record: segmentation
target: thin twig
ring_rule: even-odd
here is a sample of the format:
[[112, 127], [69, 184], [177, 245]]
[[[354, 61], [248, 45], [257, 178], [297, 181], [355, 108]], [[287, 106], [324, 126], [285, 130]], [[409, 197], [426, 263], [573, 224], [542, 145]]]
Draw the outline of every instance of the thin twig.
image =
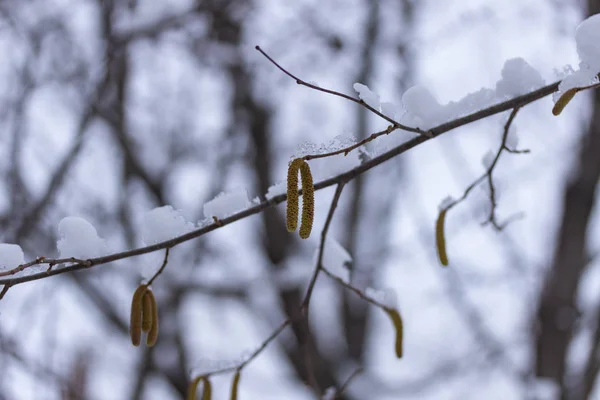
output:
[[0, 293], [0, 300], [5, 296], [11, 286], [12, 285], [6, 284], [3, 287], [2, 291]]
[[348, 155], [351, 151], [362, 146], [367, 143], [383, 135], [386, 135], [399, 128], [390, 124], [386, 129], [372, 134], [368, 137], [350, 146], [334, 151], [326, 153], [319, 154], [307, 155], [301, 158], [307, 161], [309, 160], [328, 157], [340, 154]]
[[502, 138], [502, 142], [498, 151], [496, 154], [494, 159], [488, 169], [487, 176], [488, 185], [490, 192], [490, 201], [491, 205], [490, 210], [490, 214], [486, 223], [490, 223], [498, 230], [502, 229], [496, 220], [496, 216], [495, 213], [497, 205], [496, 198], [496, 193], [492, 175], [495, 167], [503, 151], [506, 147], [506, 142], [510, 128], [515, 117], [519, 110], [519, 108], [515, 108], [511, 113], [505, 125], [504, 129], [504, 133]]
[[308, 307], [317, 278], [320, 271], [323, 267], [322, 262], [325, 246], [326, 238], [329, 228], [345, 183], [344, 182], [340, 182], [333, 197], [327, 218], [322, 231], [320, 245], [316, 265], [308, 286], [307, 291], [301, 304], [301, 309], [308, 314]]
[[506, 144], [510, 128], [520, 108], [521, 107], [515, 107], [512, 111], [507, 121], [504, 126], [503, 134], [500, 146], [494, 157], [494, 158], [483, 175], [478, 178], [467, 187], [461, 197], [444, 208], [447, 211], [464, 201], [475, 187], [485, 180], [487, 180], [490, 193], [489, 197], [490, 201], [490, 212], [488, 218], [483, 224], [492, 224], [496, 230], [502, 230], [509, 223], [519, 218], [511, 218], [501, 224], [497, 221], [495, 212], [497, 207], [496, 196], [496, 190], [493, 181], [493, 172], [497, 164], [502, 153], [506, 151], [516, 154], [528, 153], [530, 150], [516, 150], [510, 151]]
[[429, 131], [425, 131], [418, 128], [412, 128], [399, 123], [398, 122], [382, 113], [361, 100], [340, 92], [328, 89], [322, 88], [316, 85], [307, 82], [295, 76], [280, 65], [263, 50], [259, 46], [255, 46], [255, 48], [281, 71], [296, 81], [297, 84], [319, 91], [336, 96], [340, 97], [360, 105], [394, 125], [394, 127], [407, 131], [417, 133], [426, 137], [432, 137], [432, 135]]
[[268, 345], [271, 342], [293, 321], [291, 319], [287, 319], [277, 327], [266, 340], [262, 343], [260, 347], [253, 352], [250, 356], [237, 367], [234, 369], [240, 370], [244, 367], [260, 354]]
[[39, 257], [34, 260], [24, 264], [22, 264], [12, 269], [4, 271], [0, 271], [0, 277], [13, 275], [33, 266], [42, 264], [49, 265], [50, 268], [57, 265], [68, 263], [73, 263], [84, 264], [88, 262], [88, 260], [81, 259], [73, 257], [58, 259], [50, 259], [43, 257]]
[[255, 358], [284, 330], [293, 320], [288, 318], [279, 325], [261, 344], [250, 356], [239, 364], [232, 366], [223, 368], [206, 373], [207, 372], [203, 372], [197, 376], [204, 376], [208, 377], [214, 375], [236, 371], [240, 371]]
[[368, 296], [359, 289], [353, 286], [328, 270], [322, 266], [321, 271], [347, 289], [353, 292], [357, 295], [362, 299], [373, 305], [378, 307], [384, 310], [390, 310], [390, 308], [376, 300]]
[[151, 285], [156, 278], [162, 273], [168, 263], [168, 259], [170, 250], [170, 248], [166, 248], [165, 253], [164, 259], [162, 264], [158, 271], [153, 275], [147, 283], [147, 286], [151, 286]]

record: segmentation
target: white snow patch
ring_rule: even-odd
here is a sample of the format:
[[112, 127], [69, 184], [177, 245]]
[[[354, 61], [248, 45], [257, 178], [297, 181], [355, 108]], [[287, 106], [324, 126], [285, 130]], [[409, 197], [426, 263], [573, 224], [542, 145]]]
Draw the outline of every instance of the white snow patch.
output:
[[287, 184], [285, 181], [281, 181], [269, 187], [267, 192], [265, 196], [267, 200], [271, 200], [273, 198], [279, 195], [283, 194], [287, 192]]
[[359, 83], [354, 83], [353, 88], [358, 94], [360, 99], [368, 105], [373, 108], [379, 111], [380, 107], [380, 96], [375, 93], [369, 89], [366, 85]]
[[215, 217], [222, 219], [235, 213], [243, 210], [253, 205], [249, 199], [247, 191], [243, 188], [235, 189], [228, 192], [223, 192], [212, 200], [205, 204], [203, 208], [204, 218], [210, 218]]
[[83, 218], [71, 216], [62, 219], [59, 223], [58, 227], [58, 231], [60, 238], [57, 243], [57, 247], [61, 258], [72, 257], [83, 259], [98, 257], [105, 254], [107, 248], [105, 240], [98, 236], [96, 229], [90, 222]]
[[506, 61], [501, 72], [502, 79], [496, 83], [496, 94], [500, 97], [516, 97], [540, 88], [546, 84], [540, 73], [526, 62], [523, 58], [514, 58]]
[[444, 108], [425, 86], [416, 85], [408, 89], [402, 96], [402, 103], [407, 112], [402, 118], [406, 120], [412, 120], [412, 125], [424, 129], [428, 129], [442, 123], [444, 119]]
[[580, 68], [586, 67], [593, 70], [597, 73], [600, 69], [600, 14], [596, 14], [586, 19], [577, 27], [575, 37], [577, 50], [582, 64]]
[[16, 244], [0, 243], [0, 271], [13, 269], [22, 264], [24, 264], [24, 255], [23, 251], [20, 246]]
[[596, 14], [586, 19], [577, 27], [575, 37], [577, 50], [580, 60], [579, 69], [574, 71], [562, 80], [559, 86], [559, 91], [553, 94], [553, 98], [556, 102], [561, 94], [572, 88], [588, 86], [597, 82], [597, 75], [600, 71], [600, 14]]
[[382, 102], [381, 105], [381, 112], [386, 116], [392, 119], [395, 119], [397, 112], [399, 108], [396, 104], [389, 102]]
[[149, 245], [165, 241], [176, 237], [191, 231], [194, 229], [193, 224], [185, 220], [180, 210], [174, 210], [172, 206], [166, 205], [149, 211], [144, 215], [142, 229], [142, 239], [145, 244]]
[[467, 115], [493, 105], [498, 99], [496, 91], [488, 88], [483, 88], [475, 92], [470, 93], [458, 101], [450, 101], [445, 107], [445, 118], [444, 122]]
[[[361, 163], [360, 155], [361, 148], [357, 148], [346, 155], [343, 153], [328, 157], [315, 159], [308, 161], [313, 177], [313, 182], [317, 182], [321, 180], [336, 176], [340, 174], [348, 171], [360, 165]], [[357, 143], [356, 139], [352, 136], [338, 135], [327, 143], [319, 145], [311, 142], [306, 142], [302, 144], [294, 154], [292, 158], [302, 157], [306, 155], [321, 154], [337, 151], [351, 146]]]
[[402, 105], [406, 112], [399, 121], [406, 125], [423, 129], [429, 129], [450, 121], [475, 112], [490, 106], [502, 99], [521, 95], [542, 87], [545, 83], [539, 72], [532, 67], [522, 58], [514, 58], [506, 62], [501, 72], [501, 78], [496, 84], [496, 89], [484, 88], [466, 95], [458, 101], [451, 101], [445, 105], [440, 104], [433, 94], [426, 87], [418, 85], [410, 88], [402, 95]]

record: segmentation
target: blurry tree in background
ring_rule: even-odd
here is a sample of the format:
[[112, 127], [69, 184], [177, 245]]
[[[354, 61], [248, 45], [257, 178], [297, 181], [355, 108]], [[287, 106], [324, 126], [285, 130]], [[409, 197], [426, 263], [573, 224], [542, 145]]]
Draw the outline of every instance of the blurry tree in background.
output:
[[[296, 317], [314, 266], [318, 240], [334, 189], [316, 192], [317, 216], [311, 239], [303, 242], [287, 232], [283, 206], [274, 207], [171, 249], [168, 267], [154, 284], [162, 325], [157, 345], [151, 348], [130, 346], [129, 305], [134, 288], [161, 265], [161, 252], [127, 259], [94, 268], [14, 285], [0, 301], [0, 399], [182, 399], [194, 374], [236, 366], [288, 318], [292, 323], [241, 373], [240, 399], [317, 399], [314, 389], [339, 388], [360, 368], [339, 399], [585, 399], [594, 391], [600, 364], [600, 271], [597, 257], [599, 232], [596, 189], [600, 174], [600, 91], [595, 91], [591, 110], [581, 94], [557, 120], [547, 99], [521, 109], [515, 123], [531, 155], [505, 155], [495, 171], [498, 211], [505, 221], [521, 210], [526, 217], [498, 230], [481, 224], [489, 211], [488, 192], [477, 191], [447, 218], [447, 236], [452, 265], [442, 270], [436, 259], [433, 233], [438, 204], [450, 193], [459, 196], [481, 174], [480, 155], [497, 146], [509, 113], [493, 116], [436, 139], [349, 181], [329, 232], [350, 252], [352, 282], [362, 287], [392, 287], [397, 293], [406, 331], [404, 359], [395, 360], [392, 325], [384, 314], [325, 276], [318, 279], [311, 303], [310, 330]], [[0, 223], [3, 243], [19, 243], [29, 260], [56, 255], [57, 221], [74, 214], [90, 220], [115, 251], [142, 247], [142, 222], [147, 211], [166, 204], [182, 210], [188, 221], [202, 220], [204, 204], [223, 191], [241, 187], [262, 199], [273, 185], [285, 179], [289, 158], [304, 142], [326, 143], [339, 134], [351, 134], [360, 140], [388, 126], [366, 109], [297, 85], [253, 49], [257, 44], [301, 77], [344, 92], [358, 81], [397, 101], [410, 85], [423, 81], [442, 98], [459, 98], [497, 79], [504, 59], [522, 56], [550, 76], [553, 67], [573, 61], [573, 30], [586, 15], [600, 13], [598, 2], [589, 0], [589, 6], [558, 1], [506, 2], [484, 6], [475, 1], [450, 2], [402, 0], [262, 1], [234, 0], [185, 1], [119, 0], [0, 0], [0, 98], [1, 172]], [[214, 399], [228, 398], [232, 373], [213, 376]], [[371, 150], [407, 141], [406, 132], [396, 131], [369, 144]]]
[[[589, 399], [596, 383], [600, 369], [600, 304], [578, 304], [582, 294], [583, 281], [597, 262], [597, 250], [594, 246], [598, 239], [591, 229], [593, 211], [598, 209], [597, 202], [597, 189], [600, 179], [600, 91], [594, 91], [591, 116], [582, 126], [583, 132], [573, 165], [573, 170], [566, 182], [561, 206], [559, 210], [560, 219], [550, 268], [546, 273], [534, 327], [537, 338], [535, 351], [536, 373], [538, 377], [549, 378], [560, 384], [561, 399]], [[582, 357], [578, 355], [577, 366], [570, 365], [569, 351], [574, 347], [574, 342], [582, 336], [588, 336], [589, 346]], [[588, 15], [600, 14], [600, 1], [588, 0]], [[596, 390], [596, 396], [600, 396], [600, 390]]]

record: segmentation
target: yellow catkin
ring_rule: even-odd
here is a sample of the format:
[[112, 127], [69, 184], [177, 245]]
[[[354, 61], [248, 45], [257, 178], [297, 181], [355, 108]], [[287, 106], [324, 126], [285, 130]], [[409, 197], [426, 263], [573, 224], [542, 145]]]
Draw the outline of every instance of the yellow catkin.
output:
[[187, 393], [186, 400], [196, 400], [196, 396], [197, 388], [199, 384], [204, 378], [204, 376], [200, 376], [191, 381], [188, 387], [188, 391]]
[[232, 383], [230, 400], [237, 400], [238, 394], [238, 389], [240, 377], [240, 371], [236, 371], [235, 375], [234, 375]]
[[286, 223], [288, 232], [294, 232], [297, 228], [299, 207], [298, 184], [298, 172], [301, 166], [305, 162], [300, 158], [295, 158], [290, 164], [288, 168], [287, 185], [287, 202]]
[[208, 378], [209, 377], [204, 377], [203, 380], [204, 384], [203, 391], [202, 400], [211, 400], [212, 398], [212, 386]]
[[397, 358], [402, 358], [403, 352], [403, 322], [401, 317], [397, 310], [393, 309], [384, 309], [390, 317], [395, 327], [396, 331], [395, 351]]
[[580, 89], [581, 88], [571, 88], [561, 95], [557, 102], [555, 104], [552, 110], [553, 115], [558, 116], [563, 110], [569, 102], [573, 99], [575, 95]]
[[146, 346], [150, 347], [154, 346], [156, 342], [158, 337], [159, 327], [159, 319], [157, 305], [155, 297], [152, 291], [148, 290], [145, 295], [149, 298], [150, 303], [151, 319], [152, 323], [146, 338]]
[[446, 243], [444, 230], [445, 218], [447, 209], [441, 210], [437, 220], [436, 227], [436, 245], [439, 258], [440, 261], [443, 266], [448, 266], [448, 259], [446, 249]]
[[146, 333], [150, 331], [152, 324], [152, 307], [151, 290], [147, 289], [143, 296], [142, 323], [142, 331]]
[[133, 295], [131, 306], [130, 325], [130, 335], [133, 346], [139, 346], [141, 341], [142, 323], [143, 300], [144, 294], [147, 289], [147, 285], [140, 285], [136, 290]]
[[312, 229], [314, 218], [314, 190], [313, 179], [310, 167], [307, 162], [303, 162], [300, 167], [300, 171], [302, 180], [302, 187], [303, 205], [301, 223], [299, 234], [302, 239], [307, 239], [310, 235]]

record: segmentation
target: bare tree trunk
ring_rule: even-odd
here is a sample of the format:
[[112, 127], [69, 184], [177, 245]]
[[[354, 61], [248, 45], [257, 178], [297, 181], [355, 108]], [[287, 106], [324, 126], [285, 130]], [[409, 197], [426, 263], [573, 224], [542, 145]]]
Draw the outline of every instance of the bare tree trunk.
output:
[[[562, 215], [553, 262], [548, 274], [540, 299], [537, 315], [538, 322], [533, 325], [536, 336], [535, 361], [537, 377], [551, 378], [560, 385], [562, 398], [573, 398], [569, 393], [566, 359], [568, 349], [575, 332], [580, 315], [575, 302], [579, 287], [587, 262], [586, 244], [589, 238], [588, 229], [595, 199], [597, 185], [600, 177], [600, 91], [593, 91], [594, 99], [593, 113], [590, 124], [582, 139], [577, 169], [565, 190]], [[598, 361], [596, 354], [591, 354], [592, 360], [588, 368], [596, 368], [596, 372], [588, 380], [585, 391], [577, 390], [580, 394], [575, 398], [585, 398], [590, 392], [596, 378]], [[588, 1], [590, 15], [600, 12], [600, 3], [595, 0]], [[597, 343], [592, 348], [596, 349]]]

